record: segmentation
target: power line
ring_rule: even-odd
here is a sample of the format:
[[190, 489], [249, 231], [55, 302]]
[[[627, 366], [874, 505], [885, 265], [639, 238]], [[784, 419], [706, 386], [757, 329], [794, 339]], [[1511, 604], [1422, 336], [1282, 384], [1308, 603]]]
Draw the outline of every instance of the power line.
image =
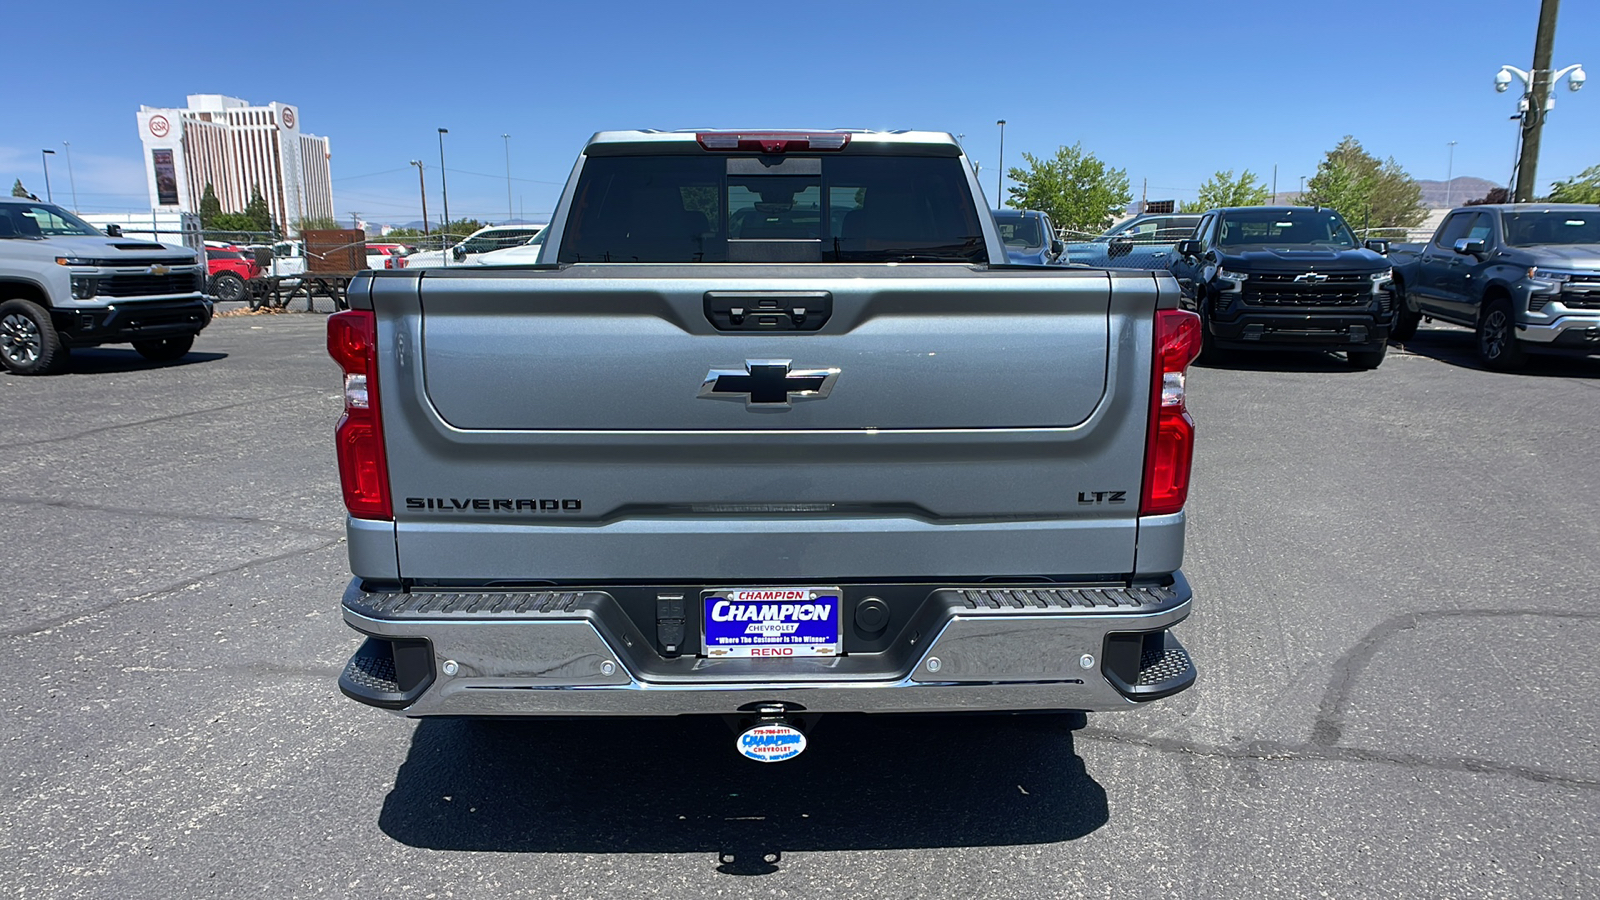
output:
[[342, 181], [359, 179], [394, 173], [403, 171], [407, 171], [409, 167], [403, 167], [398, 169], [394, 169], [357, 175], [343, 176], [331, 179], [333, 181]]

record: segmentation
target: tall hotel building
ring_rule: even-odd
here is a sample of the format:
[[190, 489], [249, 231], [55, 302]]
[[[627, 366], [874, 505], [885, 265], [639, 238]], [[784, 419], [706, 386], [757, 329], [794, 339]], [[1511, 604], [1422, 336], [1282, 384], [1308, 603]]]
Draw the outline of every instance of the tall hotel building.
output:
[[290, 232], [301, 218], [333, 218], [329, 139], [301, 132], [298, 109], [280, 102], [256, 107], [240, 99], [214, 94], [189, 95], [187, 108], [160, 108], [141, 106], [137, 115], [152, 209], [197, 213], [206, 184], [212, 185], [223, 212], [243, 212], [250, 199], [253, 187], [259, 187], [275, 221]]

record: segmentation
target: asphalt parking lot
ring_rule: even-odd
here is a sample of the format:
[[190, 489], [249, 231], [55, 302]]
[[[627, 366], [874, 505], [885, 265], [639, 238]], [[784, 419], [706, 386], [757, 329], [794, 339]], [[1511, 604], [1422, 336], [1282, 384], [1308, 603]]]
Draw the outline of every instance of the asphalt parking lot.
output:
[[1197, 613], [1178, 631], [1202, 667], [1197, 688], [1139, 712], [1090, 716], [829, 719], [798, 761], [763, 768], [738, 757], [720, 721], [510, 723], [401, 720], [342, 698], [334, 680], [357, 641], [337, 612], [347, 573], [330, 433], [340, 408], [335, 369], [322, 352], [323, 314], [219, 318], [182, 365], [154, 367], [123, 346], [77, 353], [69, 375], [0, 379], [7, 449], [0, 457], [0, 749], [0, 895], [17, 897], [962, 896], [1247, 896], [1586, 897], [1600, 896], [1600, 590], [1600, 360], [1540, 362], [1516, 376], [1477, 369], [1467, 331], [1427, 327], [1375, 372], [1350, 372], [1336, 357], [1252, 356], [1191, 373], [1191, 405], [1201, 430], [1185, 569], [1197, 590]]

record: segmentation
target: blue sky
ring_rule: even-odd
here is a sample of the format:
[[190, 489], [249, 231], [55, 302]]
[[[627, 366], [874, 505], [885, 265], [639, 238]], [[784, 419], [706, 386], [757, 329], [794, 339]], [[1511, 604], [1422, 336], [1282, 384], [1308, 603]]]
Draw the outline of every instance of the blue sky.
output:
[[[494, 219], [507, 217], [504, 133], [511, 133], [512, 204], [532, 219], [548, 213], [582, 143], [595, 130], [632, 127], [831, 126], [928, 129], [962, 133], [991, 193], [1001, 117], [1007, 166], [1076, 142], [1129, 174], [1136, 198], [1147, 179], [1151, 198], [1189, 198], [1213, 170], [1247, 168], [1291, 191], [1344, 134], [1353, 134], [1376, 156], [1394, 156], [1415, 178], [1445, 178], [1449, 141], [1455, 140], [1454, 173], [1506, 182], [1513, 162], [1515, 95], [1494, 93], [1491, 79], [1503, 62], [1529, 68], [1539, 0], [1412, 0], [1395, 4], [1305, 2], [967, 3], [561, 3], [304, 3], [280, 0], [266, 6], [81, 0], [66, 4], [20, 0], [5, 15], [12, 70], [35, 73], [0, 92], [0, 178], [44, 193], [39, 150], [70, 141], [80, 209], [87, 212], [142, 208], [147, 204], [135, 118], [138, 105], [181, 106], [187, 93], [215, 93], [298, 105], [304, 130], [332, 138], [335, 206], [377, 222], [419, 219], [415, 157], [428, 162], [430, 212], [438, 216], [437, 127], [446, 127], [451, 214]], [[1567, 0], [1559, 21], [1554, 64], [1585, 63], [1596, 84], [1577, 94], [1562, 89], [1545, 133], [1539, 173], [1542, 185], [1600, 163], [1600, 2]], [[57, 201], [69, 196], [64, 155], [50, 165]]]

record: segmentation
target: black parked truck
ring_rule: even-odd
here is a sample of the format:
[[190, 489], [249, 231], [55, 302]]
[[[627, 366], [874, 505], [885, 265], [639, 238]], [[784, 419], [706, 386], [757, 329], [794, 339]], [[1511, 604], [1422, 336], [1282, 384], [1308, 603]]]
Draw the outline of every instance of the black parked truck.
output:
[[1214, 357], [1218, 350], [1262, 348], [1344, 351], [1352, 367], [1368, 369], [1381, 365], [1397, 307], [1385, 241], [1359, 242], [1336, 210], [1314, 207], [1241, 207], [1212, 209], [1204, 214], [1191, 239], [1179, 242], [1169, 268], [1179, 282], [1186, 304], [1201, 316], [1205, 354]]

